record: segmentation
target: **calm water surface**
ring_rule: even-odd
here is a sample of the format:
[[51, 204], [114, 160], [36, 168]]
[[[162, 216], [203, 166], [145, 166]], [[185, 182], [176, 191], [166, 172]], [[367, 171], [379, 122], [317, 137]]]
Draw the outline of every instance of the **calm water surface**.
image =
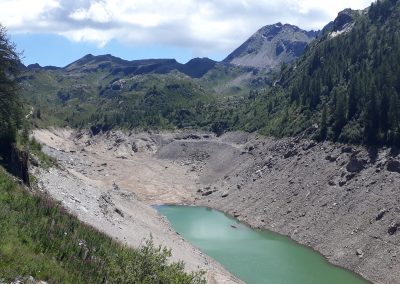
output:
[[205, 253], [215, 259], [233, 274], [247, 283], [252, 284], [353, 284], [369, 283], [346, 270], [341, 269], [329, 264], [321, 255], [306, 247], [299, 245], [287, 238], [273, 233], [253, 229], [218, 211], [202, 207], [176, 206], [158, 206], [159, 212], [167, 217], [175, 230], [179, 233], [188, 241], [195, 245]]

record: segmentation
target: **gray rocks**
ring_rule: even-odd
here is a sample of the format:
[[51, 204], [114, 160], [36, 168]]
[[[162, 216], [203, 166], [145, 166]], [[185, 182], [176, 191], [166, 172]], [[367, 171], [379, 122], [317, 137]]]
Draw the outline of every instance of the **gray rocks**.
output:
[[367, 161], [362, 159], [360, 159], [353, 157], [353, 159], [352, 157], [346, 167], [346, 170], [349, 172], [353, 173], [357, 173], [363, 170], [365, 167], [367, 163]]
[[208, 191], [207, 191], [203, 193], [202, 192], [202, 196], [208, 196], [212, 194], [213, 192], [214, 191], [210, 190]]
[[284, 158], [286, 159], [290, 157], [294, 156], [298, 154], [297, 150], [291, 150], [289, 151], [284, 154]]
[[363, 251], [361, 250], [363, 249], [357, 249], [356, 251], [356, 255], [360, 258], [362, 258], [364, 255]]
[[224, 198], [228, 197], [229, 196], [229, 192], [226, 192], [226, 191], [222, 193], [221, 197]]
[[31, 155], [29, 159], [30, 164], [35, 167], [39, 167], [40, 163], [39, 161], [35, 156]]
[[378, 214], [375, 219], [377, 221], [381, 220], [388, 211], [389, 210], [384, 209], [382, 210], [378, 213]]
[[346, 146], [342, 148], [341, 151], [343, 153], [352, 153], [353, 151], [352, 147], [348, 146]]
[[[47, 284], [47, 282], [43, 281], [36, 280], [34, 277], [30, 276], [26, 277], [18, 277], [14, 279], [14, 280], [9, 283], [13, 284]], [[2, 278], [0, 278], [0, 283], [4, 283], [2, 281]]]
[[315, 142], [309, 142], [311, 143], [304, 144], [302, 147], [303, 151], [306, 151], [312, 148], [317, 145]]
[[400, 222], [394, 222], [389, 226], [388, 230], [388, 234], [390, 235], [392, 235], [396, 234], [400, 225]]
[[325, 159], [331, 162], [335, 162], [336, 161], [338, 157], [333, 155], [329, 155], [325, 157]]
[[124, 217], [124, 214], [119, 208], [115, 208], [114, 211], [122, 217]]
[[390, 160], [388, 161], [386, 166], [388, 171], [393, 172], [395, 172], [400, 173], [400, 162], [395, 160]]
[[139, 149], [138, 148], [137, 144], [136, 143], [132, 143], [132, 146], [131, 147], [133, 152], [136, 153], [137, 153]]

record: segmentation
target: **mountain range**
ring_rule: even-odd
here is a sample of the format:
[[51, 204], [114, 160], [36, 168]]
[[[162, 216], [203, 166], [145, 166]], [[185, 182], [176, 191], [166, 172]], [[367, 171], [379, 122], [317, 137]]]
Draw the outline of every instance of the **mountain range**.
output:
[[[398, 1], [386, 0], [372, 4], [368, 9], [358, 11], [347, 9], [339, 13], [336, 19], [319, 31], [306, 31], [292, 25], [278, 23], [264, 27], [259, 30], [221, 62], [216, 62], [206, 58], [195, 58], [183, 65], [172, 59], [154, 59], [127, 61], [110, 55], [94, 56], [90, 54], [62, 68], [28, 65], [19, 79], [22, 91], [27, 101], [41, 112], [42, 119], [34, 120], [39, 126], [49, 122], [72, 126], [99, 125], [106, 128], [117, 126], [128, 127], [200, 127], [220, 131], [237, 129], [251, 131], [258, 130], [263, 133], [277, 136], [292, 135], [306, 132], [313, 138], [355, 143], [392, 144], [400, 141], [399, 112], [397, 106], [400, 92], [399, 73], [399, 38], [396, 28], [400, 28], [400, 15]], [[379, 116], [373, 115], [383, 108]]]

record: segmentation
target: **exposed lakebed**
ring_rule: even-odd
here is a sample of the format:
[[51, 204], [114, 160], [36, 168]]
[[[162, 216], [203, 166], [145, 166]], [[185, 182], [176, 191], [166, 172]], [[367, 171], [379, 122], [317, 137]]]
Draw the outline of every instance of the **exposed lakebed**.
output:
[[306, 247], [300, 245], [283, 236], [271, 232], [252, 229], [246, 225], [218, 211], [203, 207], [181, 206], [157, 206], [158, 211], [167, 217], [174, 229], [185, 239], [219, 262], [235, 275], [247, 283], [265, 284], [318, 284], [322, 283], [329, 284], [354, 284], [369, 283], [351, 272], [329, 264], [321, 255]]

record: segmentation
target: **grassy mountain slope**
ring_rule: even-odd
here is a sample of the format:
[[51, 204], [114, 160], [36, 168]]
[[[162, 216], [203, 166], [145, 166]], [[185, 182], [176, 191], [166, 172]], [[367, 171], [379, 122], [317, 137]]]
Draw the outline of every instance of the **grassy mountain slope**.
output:
[[96, 230], [81, 223], [74, 217], [66, 213], [64, 209], [47, 197], [39, 195], [32, 195], [18, 185], [0, 167], [0, 282], [9, 282], [22, 277], [32, 276], [37, 280], [42, 280], [51, 283], [205, 283], [202, 279], [200, 274], [186, 274], [183, 269], [183, 264], [179, 263], [170, 264], [167, 260], [170, 255], [168, 250], [154, 247], [151, 242], [137, 249], [130, 249], [116, 242]]
[[[85, 127], [89, 126], [105, 130], [115, 127], [130, 128], [134, 127], [147, 128], [182, 128], [189, 127], [210, 129], [220, 111], [228, 108], [236, 102], [237, 98], [248, 94], [253, 88], [262, 89], [268, 88], [270, 81], [264, 72], [249, 68], [238, 67], [223, 63], [214, 64], [214, 62], [206, 59], [193, 59], [186, 64], [186, 73], [192, 74], [193, 78], [175, 70], [163, 74], [155, 72], [154, 65], [160, 64], [165, 67], [165, 60], [143, 60], [131, 62], [107, 55], [94, 57], [90, 54], [62, 68], [41, 67], [36, 65], [29, 66], [18, 79], [23, 96], [30, 106], [34, 108], [32, 119], [35, 127], [60, 126]], [[152, 69], [144, 71], [149, 65]], [[139, 69], [144, 74], [137, 74]], [[232, 104], [226, 100], [234, 100]], [[200, 74], [202, 78], [195, 78]]]
[[186, 125], [199, 126], [208, 118], [197, 116], [196, 108], [203, 108], [214, 100], [196, 81], [178, 72], [163, 74], [126, 75], [122, 72], [116, 72], [114, 67], [102, 68], [92, 68], [89, 64], [78, 67], [69, 65], [66, 69], [48, 70], [42, 68], [25, 71], [23, 76], [19, 78], [22, 93], [27, 102], [35, 108], [33, 119], [38, 127], [53, 125], [70, 125], [76, 127], [99, 124], [107, 128], [117, 125], [124, 127], [160, 127], [164, 128], [181, 127]]

